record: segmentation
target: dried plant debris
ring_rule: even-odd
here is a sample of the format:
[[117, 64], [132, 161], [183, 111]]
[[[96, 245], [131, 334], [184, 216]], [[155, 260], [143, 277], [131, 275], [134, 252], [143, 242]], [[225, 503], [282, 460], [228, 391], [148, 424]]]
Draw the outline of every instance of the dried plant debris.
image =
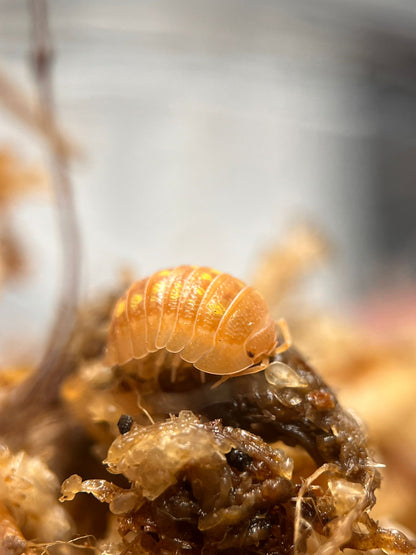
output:
[[[361, 425], [352, 414], [342, 408], [331, 390], [295, 350], [291, 349], [277, 358], [265, 372], [231, 379], [215, 388], [216, 376], [207, 377], [207, 383], [201, 383], [199, 372], [189, 365], [183, 365], [172, 382], [168, 358], [159, 374], [151, 373], [152, 358], [144, 364], [135, 362], [116, 369], [112, 374], [97, 360], [81, 368], [77, 378], [71, 378], [65, 387], [67, 401], [104, 446], [114, 438], [105, 461], [111, 473], [121, 474], [130, 481], [130, 487], [121, 487], [108, 480], [86, 480], [74, 475], [63, 484], [64, 499], [71, 499], [78, 492], [89, 492], [109, 504], [110, 512], [118, 516], [118, 536], [113, 536], [105, 545], [109, 553], [335, 553], [346, 547], [362, 550], [378, 549], [410, 553], [415, 547], [402, 533], [381, 529], [369, 516], [381, 479]], [[280, 449], [273, 449], [270, 444], [278, 441]]]
[[44, 169], [39, 166], [29, 165], [23, 162], [12, 149], [5, 147], [0, 147], [0, 286], [6, 281], [18, 278], [25, 270], [25, 258], [22, 245], [13, 228], [12, 222], [11, 207], [17, 199], [30, 193], [44, 189], [48, 181], [48, 177]]
[[25, 552], [28, 548], [28, 543], [24, 538], [36, 538], [40, 541], [51, 540], [64, 540], [68, 538], [71, 530], [71, 523], [65, 510], [57, 501], [57, 493], [59, 486], [58, 479], [39, 458], [29, 456], [23, 451], [13, 454], [4, 444], [0, 444], [0, 554], [17, 554]]
[[45, 169], [38, 165], [30, 165], [24, 162], [10, 147], [0, 147], [0, 208], [3, 210], [14, 202], [20, 197], [32, 192], [36, 192], [40, 190], [44, 190], [50, 180]]
[[[306, 288], [297, 287], [300, 277], [315, 271], [316, 265], [331, 250], [326, 247], [328, 242], [311, 229], [304, 228], [306, 236], [298, 231], [264, 258], [261, 271], [256, 272], [256, 285], [272, 306], [275, 316], [284, 314], [288, 321], [295, 344], [305, 352], [324, 378], [335, 388], [343, 405], [353, 407], [365, 422], [378, 459], [387, 465], [383, 475], [383, 486], [373, 513], [387, 526], [394, 522], [406, 527], [416, 536], [416, 468], [414, 455], [416, 448], [416, 413], [414, 409], [416, 392], [416, 320], [414, 283], [395, 290], [389, 287], [381, 291], [375, 291], [373, 300], [362, 297], [350, 313], [350, 318], [340, 317], [314, 305]], [[305, 250], [304, 246], [309, 244], [319, 248]]]
[[116, 368], [113, 374], [105, 367], [98, 363], [82, 366], [76, 378], [71, 378], [63, 389], [68, 401], [74, 405], [77, 414], [83, 409], [81, 416], [86, 426], [88, 421], [101, 425], [108, 423], [112, 439], [118, 433], [117, 421], [121, 413], [133, 414], [137, 422], [144, 424], [147, 420], [147, 414], [157, 420], [168, 418], [170, 414], [177, 414], [184, 409], [188, 409], [209, 419], [221, 418], [224, 424], [249, 430], [269, 442], [282, 440], [289, 445], [301, 445], [319, 465], [325, 462], [338, 462], [348, 476], [361, 479], [367, 468], [367, 462], [370, 458], [365, 435], [354, 417], [340, 406], [334, 394], [322, 380], [295, 350], [291, 349], [277, 358], [265, 372], [231, 379], [217, 388], [213, 387], [218, 377], [206, 376], [207, 383], [201, 383], [199, 372], [189, 365], [179, 369], [176, 380], [171, 382], [169, 365], [163, 368], [160, 374], [147, 379], [134, 376], [134, 364], [129, 364], [127, 368]]
[[280, 305], [296, 287], [301, 278], [313, 270], [327, 258], [332, 248], [328, 239], [316, 226], [308, 222], [303, 222], [293, 227], [287, 235], [284, 242], [279, 241], [261, 256], [254, 275], [253, 284], [265, 297], [270, 307], [274, 309]]
[[35, 103], [10, 76], [5, 73], [3, 68], [0, 69], [0, 103], [12, 114], [29, 128], [43, 137], [50, 147], [58, 148], [64, 157], [80, 157], [82, 154], [80, 147], [71, 139], [54, 123], [51, 125], [45, 125], [45, 119], [47, 115], [45, 106], [40, 106]]
[[[123, 555], [139, 553], [171, 554], [255, 553], [262, 554], [337, 553], [346, 548], [356, 551], [382, 550], [389, 553], [413, 553], [416, 546], [403, 533], [378, 525], [371, 515], [380, 481], [380, 475], [361, 423], [341, 406], [333, 391], [294, 348], [276, 357], [265, 372], [234, 378], [216, 386], [218, 376], [203, 376], [191, 365], [183, 363], [178, 369], [173, 355], [166, 357], [162, 364], [153, 356], [110, 369], [103, 364], [106, 337], [111, 308], [117, 295], [115, 291], [81, 314], [71, 343], [71, 374], [59, 389], [64, 406], [55, 403], [56, 409], [66, 414], [46, 443], [54, 445], [57, 458], [49, 460], [63, 482], [62, 497], [72, 501], [61, 506], [67, 523], [70, 509], [75, 522], [73, 541], [64, 543], [64, 534], [46, 538], [47, 548], [40, 542], [26, 543], [38, 553], [77, 552], [80, 547], [102, 555]], [[28, 533], [6, 503], [6, 511], [0, 520], [9, 531], [16, 525], [15, 543], [42, 537], [37, 529]], [[26, 431], [19, 440], [27, 443], [33, 420], [26, 417]], [[67, 431], [75, 427], [83, 433], [76, 438]], [[105, 459], [105, 465], [93, 464], [98, 458]], [[96, 515], [100, 522], [90, 522], [91, 515]], [[81, 492], [91, 492], [94, 496], [75, 495]], [[172, 364], [177, 370], [172, 380]]]

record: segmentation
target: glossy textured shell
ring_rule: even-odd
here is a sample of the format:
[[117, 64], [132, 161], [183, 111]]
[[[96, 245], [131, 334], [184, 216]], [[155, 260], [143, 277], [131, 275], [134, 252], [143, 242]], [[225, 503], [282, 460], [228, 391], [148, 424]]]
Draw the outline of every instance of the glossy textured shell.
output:
[[197, 369], [211, 374], [224, 375], [238, 373], [261, 361], [263, 357], [273, 354], [276, 344], [276, 328], [263, 297], [254, 289], [228, 274], [207, 267], [181, 266], [174, 269], [160, 271], [145, 279], [135, 282], [116, 303], [110, 327], [107, 350], [107, 365], [121, 365], [132, 359], [142, 359], [151, 353], [165, 348], [169, 353], [178, 353], [183, 360], [193, 364]]

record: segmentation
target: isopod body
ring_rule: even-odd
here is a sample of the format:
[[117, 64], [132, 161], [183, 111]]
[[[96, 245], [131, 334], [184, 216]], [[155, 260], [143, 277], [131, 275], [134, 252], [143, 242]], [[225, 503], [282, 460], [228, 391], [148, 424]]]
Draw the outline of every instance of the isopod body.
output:
[[264, 360], [275, 352], [277, 341], [276, 325], [270, 314], [265, 301], [259, 292], [236, 278], [208, 267], [182, 266], [160, 271], [147, 278], [135, 282], [117, 302], [113, 313], [108, 339], [106, 361], [109, 366], [122, 365], [133, 359], [143, 359], [151, 353], [164, 349], [170, 353], [178, 353], [181, 358], [203, 372], [225, 376], [253, 372], [264, 368]]

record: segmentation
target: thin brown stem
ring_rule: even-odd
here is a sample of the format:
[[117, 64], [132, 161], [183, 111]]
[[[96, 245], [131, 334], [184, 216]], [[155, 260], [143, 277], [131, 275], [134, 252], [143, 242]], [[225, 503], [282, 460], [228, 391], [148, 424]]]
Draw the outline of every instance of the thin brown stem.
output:
[[[27, 398], [34, 393], [40, 398], [54, 400], [58, 393], [59, 387], [68, 368], [68, 347], [72, 331], [75, 323], [79, 292], [79, 255], [80, 251], [78, 231], [67, 158], [56, 141], [51, 141], [49, 154], [52, 179], [61, 238], [62, 270], [61, 289], [45, 353], [33, 378], [23, 385], [18, 395]], [[33, 67], [44, 118], [44, 128], [51, 131], [56, 128], [56, 123], [52, 81], [53, 48], [48, 22], [48, 6], [46, 0], [29, 0], [33, 30]]]

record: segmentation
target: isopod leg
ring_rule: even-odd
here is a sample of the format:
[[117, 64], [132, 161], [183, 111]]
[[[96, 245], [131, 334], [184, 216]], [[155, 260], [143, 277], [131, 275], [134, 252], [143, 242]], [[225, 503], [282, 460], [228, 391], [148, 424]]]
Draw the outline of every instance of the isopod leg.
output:
[[275, 349], [274, 354], [275, 355], [279, 354], [289, 349], [292, 344], [292, 340], [290, 332], [287, 323], [285, 319], [280, 319], [276, 321], [276, 325], [279, 329], [284, 341]]
[[222, 376], [220, 379], [211, 386], [211, 389], [215, 389], [220, 385], [226, 382], [228, 379], [256, 373], [266, 369], [269, 365], [269, 357], [264, 357], [261, 363], [247, 368], [239, 372]]
[[175, 383], [177, 376], [177, 371], [182, 361], [179, 355], [175, 353], [172, 357], [171, 362], [171, 370], [170, 379], [171, 383]]
[[225, 375], [217, 381], [212, 385], [211, 385], [210, 389], [213, 390], [215, 389], [232, 377], [234, 376], [232, 375]]

